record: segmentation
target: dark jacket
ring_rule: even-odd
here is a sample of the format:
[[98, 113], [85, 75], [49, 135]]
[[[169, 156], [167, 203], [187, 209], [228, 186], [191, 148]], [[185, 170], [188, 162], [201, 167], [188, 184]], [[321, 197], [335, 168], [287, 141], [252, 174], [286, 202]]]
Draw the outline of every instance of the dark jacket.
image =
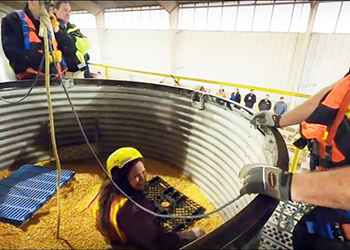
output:
[[[80, 63], [76, 55], [77, 49], [78, 51], [76, 44], [76, 37], [86, 37], [78, 30], [70, 34], [66, 31], [70, 29], [75, 27], [75, 25], [68, 22], [66, 26], [63, 21], [60, 19], [56, 19], [60, 22], [59, 29], [60, 27], [59, 32], [56, 33], [56, 38], [58, 45], [58, 49], [61, 50], [66, 60], [68, 71], [72, 72], [76, 72], [80, 70], [83, 71], [87, 68], [85, 67], [79, 70], [78, 66]], [[85, 58], [85, 60], [86, 64], [89, 59], [90, 59], [88, 53], [86, 53]]]
[[255, 94], [248, 93], [245, 97], [245, 99], [244, 97], [245, 106], [249, 108], [253, 108], [254, 105], [256, 101], [256, 98]]
[[263, 99], [259, 102], [258, 107], [260, 111], [265, 110], [270, 110], [271, 108], [271, 101], [269, 100]]
[[[31, 43], [30, 50], [26, 49], [25, 44], [23, 31], [21, 18], [19, 16], [17, 12], [10, 13], [2, 19], [1, 33], [2, 37], [2, 44], [4, 52], [16, 74], [22, 73], [26, 72], [29, 67], [33, 69], [44, 73], [45, 69], [44, 64], [40, 70], [39, 67], [41, 61], [44, 55], [43, 53], [44, 47], [43, 38], [38, 35], [39, 33], [40, 24], [39, 20], [36, 20], [29, 9], [27, 3], [23, 10], [24, 12], [33, 23], [35, 27], [35, 32], [38, 36], [42, 43]], [[50, 65], [50, 73], [56, 75], [58, 70], [52, 62]], [[29, 74], [22, 77], [24, 78], [33, 78], [37, 75], [33, 74]], [[61, 67], [64, 67], [61, 63]]]
[[232, 92], [230, 100], [234, 101], [238, 103], [242, 102], [241, 101], [241, 97], [240, 93], [236, 93], [236, 96], [234, 92], [233, 94]]
[[56, 19], [58, 20], [60, 24], [59, 27], [60, 29], [59, 30], [55, 35], [58, 45], [58, 49], [62, 51], [62, 53], [65, 57], [70, 56], [74, 56], [77, 49], [75, 45], [75, 39], [68, 34], [67, 32], [67, 28], [70, 23], [67, 24], [67, 27], [61, 19]]
[[[160, 225], [156, 217], [138, 208], [135, 204], [128, 200], [120, 210], [117, 216], [117, 221], [120, 228], [131, 242], [144, 249], [178, 249], [197, 238], [192, 231], [180, 233], [181, 232], [166, 232]], [[152, 210], [152, 206], [150, 202], [146, 200], [145, 195], [139, 195], [133, 199], [143, 206], [151, 210]]]
[[[38, 52], [38, 49], [43, 49], [43, 43], [38, 46], [31, 46], [30, 50], [25, 49], [24, 38], [21, 20], [17, 12], [12, 12], [5, 16], [2, 20], [1, 28], [2, 44], [4, 52], [16, 74], [24, 72], [29, 68], [34, 68], [32, 69], [38, 70], [40, 62], [44, 54]], [[34, 18], [31, 12], [28, 8], [27, 4], [23, 9], [24, 11], [32, 21], [37, 31], [38, 35], [40, 22]], [[40, 71], [44, 72], [44, 69]]]

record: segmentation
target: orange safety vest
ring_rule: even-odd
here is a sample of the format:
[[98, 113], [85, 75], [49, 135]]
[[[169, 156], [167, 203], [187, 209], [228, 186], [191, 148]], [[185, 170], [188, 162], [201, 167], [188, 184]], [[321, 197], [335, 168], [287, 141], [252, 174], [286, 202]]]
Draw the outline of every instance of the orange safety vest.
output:
[[[319, 155], [320, 159], [320, 168], [317, 170], [324, 170], [331, 166], [342, 165], [350, 160], [350, 110], [350, 75], [343, 78], [331, 91], [327, 93], [317, 108], [306, 120], [301, 123], [301, 133], [303, 137], [317, 144], [312, 153]], [[342, 138], [348, 138], [345, 140]]]
[[[127, 243], [127, 238], [124, 233], [119, 227], [117, 221], [117, 215], [120, 210], [125, 204], [127, 202], [127, 198], [123, 197], [118, 197], [111, 203], [109, 216], [110, 222], [110, 223], [116, 231], [109, 232], [109, 240], [112, 242], [121, 240], [123, 244]], [[99, 201], [99, 197], [100, 199], [99, 192], [95, 197], [90, 203], [89, 205], [89, 209], [94, 218], [98, 223], [98, 219]]]
[[[23, 31], [25, 48], [30, 51], [32, 45], [38, 47], [38, 45], [41, 47], [42, 42], [37, 33], [36, 27], [35, 26], [32, 21], [28, 16], [23, 10], [17, 10], [17, 14], [18, 14], [21, 20], [22, 24], [22, 29]], [[32, 68], [26, 68], [28, 69], [24, 72], [16, 74], [17, 78], [20, 80], [28, 77], [28, 75], [33, 74], [42, 76], [46, 76], [43, 72], [39, 72], [39, 71]], [[67, 71], [67, 67], [65, 62], [63, 58], [61, 63], [57, 62], [57, 66], [58, 72], [61, 76]], [[50, 42], [53, 50], [57, 50], [57, 41], [54, 39], [50, 39]], [[38, 52], [43, 53], [43, 49], [39, 49]], [[57, 78], [60, 75], [56, 75]]]

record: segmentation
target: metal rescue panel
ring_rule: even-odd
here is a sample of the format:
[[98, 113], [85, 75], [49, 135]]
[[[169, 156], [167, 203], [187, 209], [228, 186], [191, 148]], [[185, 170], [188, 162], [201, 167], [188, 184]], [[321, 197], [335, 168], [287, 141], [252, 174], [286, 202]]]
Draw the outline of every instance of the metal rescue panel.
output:
[[[69, 95], [90, 141], [96, 143], [99, 156], [106, 157], [118, 147], [131, 146], [138, 148], [145, 157], [156, 159], [178, 169], [204, 192], [216, 208], [238, 196], [241, 184], [237, 174], [245, 163], [257, 162], [288, 167], [288, 156], [286, 147], [282, 137], [276, 129], [257, 129], [250, 125], [252, 111], [231, 101], [207, 94], [203, 95], [194, 90], [157, 84], [110, 80], [82, 80], [75, 80], [74, 86], [68, 89]], [[45, 89], [40, 81], [29, 97], [19, 104], [11, 104], [1, 103], [0, 116], [0, 169], [19, 166], [20, 162], [34, 162], [50, 158], [48, 115]], [[188, 247], [220, 248], [232, 242], [239, 247], [245, 244], [259, 232], [277, 205], [277, 201], [266, 197], [251, 195], [246, 195], [237, 202], [222, 210], [221, 214], [226, 222], [220, 227]], [[57, 144], [60, 147], [85, 144], [79, 128], [76, 119], [62, 87], [52, 82], [52, 96]], [[30, 81], [1, 84], [1, 97], [16, 100], [26, 93]], [[231, 234], [223, 234], [225, 230], [230, 230]]]

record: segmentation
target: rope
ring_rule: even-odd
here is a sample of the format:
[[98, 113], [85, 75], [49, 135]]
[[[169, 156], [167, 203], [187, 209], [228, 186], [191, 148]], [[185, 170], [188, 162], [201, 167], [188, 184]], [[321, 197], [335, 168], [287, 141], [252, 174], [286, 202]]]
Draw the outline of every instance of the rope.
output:
[[[53, 112], [51, 97], [50, 86], [50, 77], [49, 46], [49, 42], [48, 31], [47, 27], [42, 24], [42, 22], [44, 15], [40, 17], [40, 28], [39, 35], [43, 37], [44, 39], [45, 66], [45, 79], [46, 91], [48, 106], [49, 114], [50, 130], [52, 146], [55, 159], [57, 168], [57, 227], [56, 236], [59, 240], [60, 219], [61, 215], [61, 208], [60, 189], [61, 171], [61, 167], [56, 143]], [[44, 5], [43, 1], [40, 1], [40, 7], [42, 13], [46, 13], [48, 15]], [[52, 54], [53, 59], [55, 54]]]
[[[240, 194], [235, 198], [216, 209], [211, 212], [198, 215], [185, 216], [183, 215], [167, 215], [156, 213], [144, 207], [138, 203], [125, 193], [113, 180], [108, 174], [103, 165], [94, 151], [85, 133], [82, 125], [69, 95], [66, 87], [63, 83], [61, 74], [58, 74], [59, 79], [60, 83], [63, 88], [76, 119], [83, 136], [90, 150], [101, 168], [107, 177], [120, 192], [128, 199], [140, 209], [152, 215], [157, 217], [171, 219], [169, 218], [178, 219], [199, 219], [207, 217], [220, 211], [239, 200], [243, 195]], [[54, 67], [58, 70], [55, 62], [55, 57], [53, 62]], [[52, 53], [52, 45], [49, 48]]]
[[65, 85], [63, 84], [62, 79], [63, 78], [60, 78], [61, 86], [62, 86], [64, 90], [72, 110], [75, 116], [83, 136], [89, 148], [103, 171], [116, 188], [128, 199], [133, 203], [139, 208], [144, 211], [154, 216], [163, 218], [184, 219], [199, 219], [207, 217], [215, 213], [219, 212], [240, 199], [243, 195], [239, 195], [232, 200], [228, 202], [216, 209], [211, 212], [198, 215], [185, 216], [183, 215], [167, 215], [156, 213], [144, 207], [135, 201], [122, 190], [113, 180], [108, 174], [98, 157], [94, 151], [85, 133], [77, 113], [72, 102]]
[[[28, 92], [22, 97], [19, 100], [15, 101], [8, 100], [0, 96], [0, 100], [1, 100], [9, 104], [17, 104], [21, 102], [27, 98], [33, 89], [36, 85], [39, 79], [40, 75], [38, 75], [40, 74], [36, 75], [35, 79]], [[44, 65], [43, 65], [45, 60], [45, 56], [44, 54], [39, 65], [39, 72], [41, 72]]]

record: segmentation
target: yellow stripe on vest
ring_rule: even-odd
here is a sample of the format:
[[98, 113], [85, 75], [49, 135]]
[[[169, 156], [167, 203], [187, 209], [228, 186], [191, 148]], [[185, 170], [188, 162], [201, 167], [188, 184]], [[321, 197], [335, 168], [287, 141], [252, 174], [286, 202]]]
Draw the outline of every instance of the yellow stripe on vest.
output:
[[123, 207], [127, 200], [127, 198], [123, 197], [125, 198], [123, 198], [114, 206], [113, 215], [113, 225], [116, 231], [120, 238], [123, 242], [125, 241], [125, 237], [122, 234], [118, 226], [117, 219], [117, 214], [120, 208]]
[[345, 115], [350, 119], [350, 106], [349, 106], [348, 110]]
[[96, 221], [97, 217], [97, 213], [99, 209], [99, 203], [98, 200], [93, 208], [93, 212], [92, 210], [93, 216], [93, 217]]

